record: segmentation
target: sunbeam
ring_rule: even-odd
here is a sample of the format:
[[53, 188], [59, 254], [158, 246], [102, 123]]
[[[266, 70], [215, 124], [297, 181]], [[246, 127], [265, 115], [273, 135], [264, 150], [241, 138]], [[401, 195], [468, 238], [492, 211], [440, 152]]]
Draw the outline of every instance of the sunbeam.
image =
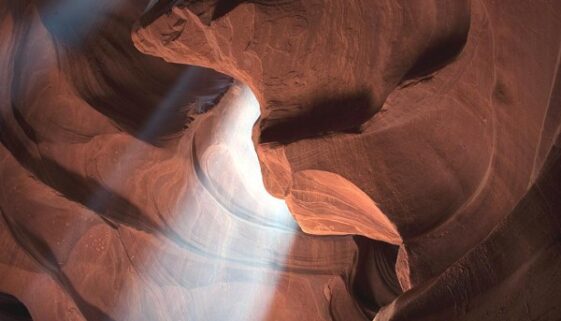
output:
[[73, 46], [81, 45], [90, 32], [94, 31], [107, 13], [113, 11], [124, 4], [124, 0], [99, 1], [81, 0], [60, 0], [53, 3], [43, 0], [44, 6], [42, 10], [45, 24], [52, 34]]
[[[173, 253], [172, 260], [183, 260], [185, 264], [181, 271], [189, 279], [188, 283], [197, 289], [192, 289], [188, 300], [178, 305], [185, 305], [185, 320], [261, 320], [268, 316], [269, 306], [275, 297], [277, 282], [285, 270], [285, 259], [298, 229], [284, 202], [269, 195], [263, 185], [259, 164], [251, 139], [252, 127], [259, 115], [259, 104], [249, 88], [235, 83], [210, 114], [202, 114], [183, 140], [192, 140], [189, 160], [193, 159], [192, 170], [194, 174], [185, 183], [184, 192], [178, 205], [163, 217], [166, 227], [153, 223], [148, 223], [147, 229], [162, 234], [161, 243], [155, 250], [145, 249], [145, 260], [130, 260], [144, 280], [153, 280], [166, 261], [171, 259], [169, 253]], [[113, 172], [104, 176], [103, 185], [114, 191], [122, 190], [127, 177], [135, 173], [135, 160], [143, 157], [143, 152], [149, 144], [144, 141], [162, 126], [172, 114], [172, 110], [184, 93], [188, 92], [197, 78], [197, 70], [188, 69], [178, 80], [134, 141], [122, 152]], [[103, 208], [114, 199], [104, 190], [98, 190], [90, 200], [90, 208]], [[114, 314], [126, 316], [131, 311], [131, 305], [123, 303]], [[198, 130], [211, 127], [211, 134], [199, 141], [197, 134]], [[109, 215], [105, 218], [116, 222], [120, 231], [129, 224]], [[127, 251], [128, 244], [125, 239], [123, 245]], [[216, 301], [223, 303], [217, 306]]]
[[[285, 259], [298, 229], [284, 202], [269, 195], [264, 188], [257, 158], [251, 140], [252, 127], [259, 114], [259, 104], [248, 87], [235, 85], [216, 108], [216, 119], [210, 139], [193, 143], [202, 150], [192, 156], [200, 162], [200, 170], [208, 177], [196, 183], [176, 211], [175, 220], [171, 225], [190, 233], [190, 237], [205, 245], [207, 251], [217, 256], [206, 270], [196, 266], [186, 272], [204, 288], [193, 295], [189, 307], [189, 316], [185, 320], [265, 320], [276, 293], [277, 283], [284, 270]], [[213, 216], [211, 226], [198, 226], [199, 215]], [[266, 224], [266, 219], [275, 225]], [[214, 121], [210, 118], [202, 121]], [[233, 266], [231, 261], [239, 263]]]
[[[357, 248], [350, 238], [336, 237], [317, 238], [301, 232], [282, 200], [271, 197], [265, 189], [252, 139], [252, 128], [261, 110], [252, 90], [229, 77], [205, 68], [168, 64], [157, 58], [140, 55], [130, 39], [130, 28], [143, 7], [126, 1], [38, 0], [10, 5], [10, 14], [17, 18], [14, 47], [7, 61], [6, 83], [12, 84], [3, 91], [1, 143], [3, 187], [0, 214], [0, 238], [12, 265], [0, 265], [2, 290], [22, 301], [33, 318], [109, 321], [113, 320], [244, 321], [305, 319], [311, 321], [329, 320], [331, 297], [344, 298]], [[308, 306], [315, 306], [313, 313], [306, 312]]]

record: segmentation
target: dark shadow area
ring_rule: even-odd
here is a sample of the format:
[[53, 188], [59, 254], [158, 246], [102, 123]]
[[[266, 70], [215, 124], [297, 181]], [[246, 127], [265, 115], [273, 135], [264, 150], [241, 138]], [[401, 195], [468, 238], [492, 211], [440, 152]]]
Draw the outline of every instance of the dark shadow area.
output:
[[176, 0], [153, 0], [147, 5], [149, 6], [145, 9], [145, 13], [140, 17], [140, 24], [143, 28], [149, 25], [162, 15], [169, 12], [174, 5], [180, 1]]
[[359, 133], [361, 125], [375, 114], [378, 110], [373, 101], [370, 92], [365, 91], [354, 94], [328, 98], [319, 98], [314, 102], [309, 105], [302, 108], [304, 112], [284, 118], [274, 119], [274, 116], [264, 119], [260, 124], [261, 128], [260, 143], [273, 143], [288, 144], [302, 139], [320, 137], [334, 133]]
[[244, 2], [247, 2], [244, 0], [219, 0], [217, 3], [213, 13], [212, 20], [216, 20], [219, 19], [224, 16], [229, 12], [233, 10], [239, 5]]
[[403, 82], [410, 79], [421, 78], [430, 75], [448, 64], [456, 58], [461, 52], [466, 44], [469, 32], [461, 33], [461, 32], [457, 35], [452, 37], [446, 41], [437, 42], [436, 45], [427, 48], [419, 58], [415, 64], [404, 77]]
[[0, 293], [0, 320], [5, 321], [31, 321], [33, 320], [27, 308], [23, 303], [13, 296], [5, 293]]
[[234, 9], [246, 0], [155, 0], [149, 4], [144, 14], [140, 19], [140, 26], [145, 27], [152, 23], [159, 17], [169, 12], [174, 5], [186, 6], [191, 12], [197, 16], [202, 23], [208, 26], [210, 25], [212, 21], [219, 19]]
[[353, 294], [366, 315], [372, 319], [380, 308], [390, 303], [403, 292], [401, 288], [396, 275], [395, 266], [398, 250], [397, 246], [392, 245], [377, 241], [372, 240], [359, 236], [355, 236], [355, 242], [357, 243], [359, 256], [356, 268], [355, 275], [352, 285]]

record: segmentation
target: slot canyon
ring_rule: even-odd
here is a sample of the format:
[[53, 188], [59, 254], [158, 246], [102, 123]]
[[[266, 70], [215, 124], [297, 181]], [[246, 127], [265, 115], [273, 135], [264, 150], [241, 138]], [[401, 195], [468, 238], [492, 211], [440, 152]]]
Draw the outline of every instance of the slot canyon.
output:
[[0, 321], [560, 321], [561, 314], [561, 0], [0, 0]]

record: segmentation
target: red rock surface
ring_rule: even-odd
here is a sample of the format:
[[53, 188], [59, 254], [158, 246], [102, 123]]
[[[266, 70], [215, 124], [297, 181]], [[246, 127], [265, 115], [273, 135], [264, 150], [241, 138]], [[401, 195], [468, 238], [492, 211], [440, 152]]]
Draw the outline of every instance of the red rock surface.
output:
[[[561, 3], [553, 1], [433, 0], [152, 1], [145, 12], [146, 1], [26, 0], [0, 2], [0, 178], [0, 294], [0, 310], [24, 304], [34, 320], [545, 320], [561, 320], [561, 140], [559, 136], [561, 125]], [[261, 187], [259, 165], [267, 191], [287, 202], [272, 199]], [[250, 141], [251, 125], [257, 117], [257, 104], [261, 112]]]

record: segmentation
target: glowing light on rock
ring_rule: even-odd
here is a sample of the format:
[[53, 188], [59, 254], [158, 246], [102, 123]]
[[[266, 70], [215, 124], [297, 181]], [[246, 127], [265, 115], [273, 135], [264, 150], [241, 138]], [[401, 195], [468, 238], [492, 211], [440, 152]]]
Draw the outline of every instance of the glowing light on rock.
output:
[[[164, 229], [158, 244], [150, 244], [142, 250], [142, 255], [131, 254], [131, 262], [146, 284], [146, 288], [141, 290], [142, 296], [164, 301], [184, 312], [184, 320], [211, 320], [254, 321], [268, 319], [271, 305], [278, 301], [277, 284], [285, 269], [285, 259], [298, 229], [284, 202], [269, 195], [263, 185], [259, 164], [251, 138], [252, 127], [259, 115], [259, 104], [247, 86], [235, 85], [212, 111], [198, 116], [187, 133], [182, 139], [181, 145], [193, 146], [186, 156], [192, 163], [183, 194], [176, 207], [165, 218], [168, 229]], [[147, 135], [161, 124], [170, 105], [179, 92], [188, 90], [193, 78], [190, 73], [182, 76], [147, 124], [141, 135]], [[141, 157], [145, 142], [139, 140], [127, 148], [119, 160], [124, 169], [107, 178], [105, 182], [115, 190], [119, 190], [120, 180], [135, 172], [131, 164], [134, 158]], [[167, 266], [177, 266], [177, 260], [184, 262], [181, 269], [169, 271], [171, 283], [169, 292], [154, 294], [148, 290], [160, 286], [162, 277], [161, 272]], [[143, 310], [147, 307], [131, 305], [130, 297], [118, 305], [120, 310], [113, 313], [124, 318], [135, 310]], [[124, 291], [123, 297], [138, 295], [139, 289], [133, 286]], [[127, 242], [125, 228], [121, 233], [124, 247], [130, 247]], [[105, 203], [104, 195], [99, 195], [91, 201]], [[177, 316], [177, 311], [163, 312], [157, 313], [169, 313], [169, 317]], [[183, 280], [183, 284], [174, 284], [176, 279]], [[200, 132], [210, 128], [210, 134]], [[189, 291], [179, 290], [182, 286]]]
[[[193, 295], [189, 308], [189, 320], [262, 320], [266, 318], [276, 294], [277, 281], [283, 272], [283, 261], [289, 250], [297, 227], [283, 201], [272, 197], [264, 189], [259, 165], [251, 139], [252, 126], [259, 115], [259, 106], [255, 97], [247, 87], [235, 86], [215, 109], [216, 118], [201, 120], [208, 121], [220, 120], [214, 124], [211, 139], [204, 144], [196, 141], [196, 133], [194, 145], [202, 149], [192, 156], [201, 164], [197, 177], [205, 176], [196, 187], [190, 191], [191, 195], [183, 204], [182, 214], [178, 219], [182, 221], [179, 226], [191, 226], [196, 219], [189, 210], [193, 204], [207, 204], [198, 206], [203, 215], [216, 215], [217, 225], [207, 227], [201, 232], [201, 240], [206, 238], [205, 244], [217, 244], [213, 249], [207, 249], [217, 256], [209, 269], [199, 273], [196, 278], [209, 280], [205, 290], [198, 291], [200, 295]], [[231, 261], [237, 262], [240, 266], [233, 269]]]

